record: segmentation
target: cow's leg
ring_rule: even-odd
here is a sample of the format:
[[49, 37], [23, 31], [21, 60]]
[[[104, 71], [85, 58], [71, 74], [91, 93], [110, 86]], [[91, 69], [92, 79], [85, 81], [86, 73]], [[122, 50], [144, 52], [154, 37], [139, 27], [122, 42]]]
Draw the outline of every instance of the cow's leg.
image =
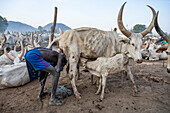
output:
[[102, 84], [101, 81], [102, 83], [102, 77], [99, 77], [99, 81], [98, 88], [97, 92], [95, 94], [99, 95], [98, 94], [100, 93]]
[[124, 71], [122, 71], [121, 74], [121, 83], [120, 87], [122, 87], [124, 80]]
[[102, 90], [100, 99], [103, 100], [104, 96], [104, 92], [106, 85], [106, 79], [107, 75], [105, 74], [103, 75], [102, 76]]
[[127, 72], [130, 77], [131, 80], [133, 84], [132, 83], [133, 94], [134, 96], [136, 91], [137, 93], [137, 89], [134, 79], [133, 74], [132, 74], [129, 66], [127, 66]]
[[79, 66], [77, 66], [77, 71], [76, 76], [76, 80], [79, 80], [80, 78], [79, 70]]
[[91, 75], [91, 85], [93, 85], [93, 75]]
[[128, 78], [127, 77], [127, 72], [123, 70], [121, 73], [121, 82], [120, 87], [122, 87], [124, 82], [124, 77]]
[[77, 97], [75, 98], [81, 99], [80, 93], [78, 92], [75, 82], [76, 77], [75, 79], [77, 72], [78, 58], [77, 56], [76, 58], [76, 54], [72, 54], [71, 56], [70, 54], [69, 61], [69, 76], [71, 80], [71, 84], [75, 95]]
[[45, 92], [43, 92], [46, 80], [47, 76], [48, 76], [48, 72], [42, 71], [40, 75], [40, 82], [41, 86], [40, 91], [38, 97], [40, 99], [41, 99], [44, 93]]

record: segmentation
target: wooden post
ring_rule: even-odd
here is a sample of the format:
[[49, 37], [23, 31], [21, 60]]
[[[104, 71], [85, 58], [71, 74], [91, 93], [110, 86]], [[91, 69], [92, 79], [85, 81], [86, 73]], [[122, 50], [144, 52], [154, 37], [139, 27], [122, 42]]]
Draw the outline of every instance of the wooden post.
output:
[[54, 13], [54, 17], [53, 24], [51, 28], [51, 34], [49, 40], [49, 44], [53, 41], [54, 33], [56, 24], [57, 16], [57, 7], [55, 7], [54, 10], [55, 10]]

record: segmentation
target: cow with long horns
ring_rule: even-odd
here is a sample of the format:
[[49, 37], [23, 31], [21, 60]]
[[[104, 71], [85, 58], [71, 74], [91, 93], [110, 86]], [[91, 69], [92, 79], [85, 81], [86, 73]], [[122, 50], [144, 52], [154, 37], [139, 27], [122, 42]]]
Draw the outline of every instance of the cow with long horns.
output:
[[140, 33], [132, 33], [127, 30], [126, 29], [123, 24], [122, 20], [122, 16], [124, 5], [127, 3], [125, 2], [121, 8], [119, 12], [118, 19], [118, 24], [120, 31], [128, 38], [123, 38], [118, 35], [117, 32], [109, 31], [104, 31], [94, 28], [86, 28], [88, 27], [74, 29], [65, 31], [63, 35], [62, 35], [58, 38], [54, 39], [52, 43], [47, 47], [50, 49], [52, 45], [57, 42], [59, 46], [59, 47], [64, 53], [65, 54], [68, 61], [69, 67], [68, 65], [69, 76], [71, 80], [72, 87], [74, 91], [75, 96], [80, 99], [81, 97], [76, 87], [75, 80], [75, 78], [78, 74], [78, 68], [79, 60], [81, 57], [89, 59], [92, 59], [100, 57], [111, 57], [119, 53], [124, 53], [128, 52], [128, 55], [132, 57], [136, 62], [141, 63], [142, 61], [142, 57], [140, 51], [142, 43], [142, 39], [141, 38], [151, 31], [154, 26], [154, 20], [156, 15], [155, 11], [152, 7], [148, 6], [152, 11], [153, 15], [153, 18], [151, 23], [147, 29]]
[[5, 46], [4, 50], [4, 54], [0, 56], [0, 68], [2, 65], [6, 65], [15, 63], [19, 63], [21, 61], [24, 54], [24, 48], [22, 43], [20, 40], [21, 50], [20, 54], [16, 51], [16, 47], [15, 45], [14, 50], [11, 50], [8, 54], [7, 49]]
[[162, 38], [168, 42], [168, 47], [167, 51], [168, 55], [168, 59], [167, 72], [170, 73], [170, 37], [163, 32], [160, 27], [159, 27], [157, 18], [158, 18], [159, 11], [158, 11], [156, 16], [155, 23], [154, 21], [155, 28], [157, 32]]

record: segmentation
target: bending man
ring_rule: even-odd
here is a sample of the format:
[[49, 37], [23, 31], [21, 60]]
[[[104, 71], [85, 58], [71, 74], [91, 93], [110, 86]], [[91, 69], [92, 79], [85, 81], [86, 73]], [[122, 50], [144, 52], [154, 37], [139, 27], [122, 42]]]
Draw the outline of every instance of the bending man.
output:
[[[37, 75], [41, 75], [42, 77], [42, 74], [38, 74], [39, 72], [44, 71], [49, 73], [53, 76], [52, 81], [52, 88], [51, 95], [49, 103], [49, 105], [63, 105], [64, 103], [64, 101], [61, 101], [55, 98], [56, 89], [57, 89], [58, 82], [60, 75], [60, 71], [62, 71], [64, 66], [67, 62], [63, 53], [59, 53], [50, 49], [42, 48], [34, 48], [26, 53], [25, 57], [27, 64], [27, 66], [30, 78], [31, 79]], [[57, 70], [54, 68], [57, 64]], [[38, 96], [42, 96], [40, 90], [40, 95]], [[44, 85], [43, 88], [41, 89], [43, 92]], [[45, 81], [44, 84], [45, 86]]]

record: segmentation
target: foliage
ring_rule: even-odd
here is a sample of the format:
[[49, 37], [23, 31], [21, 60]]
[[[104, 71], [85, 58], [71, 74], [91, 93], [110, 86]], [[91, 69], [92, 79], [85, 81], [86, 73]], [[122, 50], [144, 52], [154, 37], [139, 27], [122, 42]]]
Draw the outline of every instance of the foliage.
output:
[[1, 33], [5, 31], [6, 30], [8, 26], [8, 22], [7, 21], [5, 17], [4, 19], [1, 15], [0, 18], [0, 31]]
[[[133, 28], [133, 32], [135, 33], [139, 33], [145, 30], [146, 29], [146, 25], [136, 24]], [[150, 33], [151, 33], [151, 32], [150, 31]]]
[[41, 26], [39, 26], [38, 29], [40, 33], [47, 33], [47, 30], [43, 29], [43, 27]]
[[43, 27], [41, 26], [39, 26], [38, 29], [42, 34], [43, 31]]

